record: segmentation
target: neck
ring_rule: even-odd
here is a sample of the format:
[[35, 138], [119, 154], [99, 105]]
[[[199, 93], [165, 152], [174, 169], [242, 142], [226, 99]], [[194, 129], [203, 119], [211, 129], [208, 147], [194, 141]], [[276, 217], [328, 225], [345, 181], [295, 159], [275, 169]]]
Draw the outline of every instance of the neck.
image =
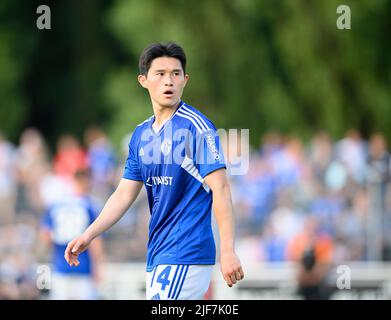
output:
[[153, 109], [155, 117], [155, 120], [153, 124], [154, 129], [160, 129], [163, 124], [170, 119], [176, 110], [180, 102], [179, 100], [178, 102], [171, 106], [162, 106], [155, 103], [153, 103]]

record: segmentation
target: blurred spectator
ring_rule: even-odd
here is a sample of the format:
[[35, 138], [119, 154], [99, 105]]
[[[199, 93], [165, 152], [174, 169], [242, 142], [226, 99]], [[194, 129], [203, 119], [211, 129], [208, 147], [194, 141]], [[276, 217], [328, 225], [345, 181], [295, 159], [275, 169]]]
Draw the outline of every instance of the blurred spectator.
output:
[[36, 286], [36, 269], [34, 264], [27, 257], [20, 252], [14, 252], [8, 256], [6, 260], [0, 263], [0, 299], [5, 299], [34, 300], [39, 298], [40, 293]]
[[[301, 266], [298, 276], [303, 294], [319, 298], [330, 265], [345, 264], [352, 261], [391, 260], [391, 193], [390, 182], [391, 163], [386, 138], [378, 133], [372, 135], [367, 143], [356, 130], [351, 130], [340, 141], [334, 142], [326, 131], [317, 133], [305, 147], [302, 140], [295, 137], [285, 137], [277, 131], [266, 132], [258, 150], [247, 149], [241, 144], [225, 150], [227, 161], [245, 152], [250, 153], [248, 174], [231, 176], [232, 197], [237, 224], [238, 249], [246, 262], [275, 261], [296, 261]], [[36, 265], [36, 260], [43, 261], [48, 252], [37, 251], [36, 238], [41, 213], [44, 207], [53, 208], [62, 202], [76, 201], [73, 192], [73, 174], [78, 171], [91, 167], [91, 189], [88, 197], [102, 202], [122, 175], [123, 164], [127, 156], [129, 136], [124, 137], [121, 153], [117, 155], [106, 134], [100, 128], [92, 126], [86, 130], [84, 138], [87, 149], [83, 148], [75, 137], [68, 135], [61, 136], [57, 144], [57, 153], [50, 159], [43, 136], [34, 128], [27, 129], [21, 134], [19, 146], [14, 147], [0, 135], [0, 297], [8, 299], [26, 297], [37, 298], [36, 288], [32, 284], [32, 271]], [[143, 191], [137, 200], [115, 227], [106, 234], [105, 245], [108, 260], [116, 262], [144, 260], [145, 255], [149, 217]], [[61, 224], [64, 229], [70, 228], [68, 221]], [[227, 148], [227, 141], [222, 137], [222, 145]], [[64, 259], [62, 251], [58, 256], [59, 261]], [[46, 236], [55, 234], [47, 231]]]
[[288, 245], [287, 253], [288, 259], [298, 262], [298, 272], [297, 276], [298, 284], [298, 292], [305, 300], [320, 300], [329, 299], [331, 292], [326, 281], [332, 264], [333, 248], [332, 238], [328, 235], [320, 231], [317, 219], [313, 217], [308, 217], [305, 222], [302, 232], [292, 238]]
[[281, 235], [277, 233], [275, 229], [275, 225], [268, 223], [263, 230], [261, 240], [261, 245], [265, 261], [270, 262], [278, 262], [285, 261], [286, 241]]
[[37, 129], [33, 128], [29, 128], [22, 132], [20, 139], [20, 144], [17, 150], [18, 187], [17, 204], [17, 213], [22, 214], [33, 214], [38, 215], [42, 209], [42, 203], [40, 202], [39, 191], [39, 186], [41, 178], [49, 167], [48, 163], [49, 159], [48, 151], [43, 137]]
[[335, 237], [336, 243], [334, 261], [336, 265], [345, 263], [347, 261], [352, 261], [367, 260], [366, 251], [367, 223], [369, 204], [368, 195], [364, 187], [357, 192], [352, 200], [352, 202], [338, 218], [336, 225], [337, 228]]
[[320, 222], [319, 228], [326, 233], [331, 236], [335, 236], [336, 230], [336, 224], [339, 214], [340, 216], [345, 209], [344, 197], [341, 190], [337, 191], [331, 191], [326, 189], [322, 184], [318, 184], [318, 193], [312, 200], [309, 204], [308, 210], [311, 215], [315, 217]]
[[13, 145], [5, 139], [5, 138], [0, 131], [0, 225], [6, 224], [14, 222], [15, 209], [16, 193], [17, 188], [16, 179], [16, 171], [15, 162], [16, 158], [15, 153], [15, 149]]
[[277, 131], [272, 131], [267, 132], [263, 137], [262, 136], [260, 147], [260, 152], [261, 156], [267, 159], [272, 156], [282, 148], [283, 144], [283, 138], [281, 134]]
[[[391, 174], [391, 158], [387, 148], [387, 144], [385, 138], [379, 132], [370, 137], [369, 144], [369, 150], [367, 162], [367, 176], [368, 188], [370, 199], [371, 214], [368, 221], [371, 227], [370, 232], [370, 236], [373, 241], [370, 250], [377, 251], [377, 256], [373, 256], [373, 258], [380, 258], [384, 260], [391, 260], [391, 234], [390, 236], [391, 218], [390, 213], [386, 207], [386, 200], [387, 190]], [[381, 247], [381, 249], [375, 249], [376, 246]]]
[[109, 195], [113, 192], [114, 186], [116, 186], [116, 159], [113, 147], [102, 129], [96, 126], [90, 126], [85, 133], [85, 140], [88, 150], [88, 156], [91, 173], [91, 192], [103, 202], [107, 199]]
[[295, 137], [290, 137], [286, 142], [283, 148], [273, 154], [275, 155], [271, 157], [271, 163], [277, 183], [277, 188], [284, 188], [295, 187], [298, 183], [303, 173], [304, 167], [304, 151], [303, 146], [300, 140]]
[[309, 153], [309, 160], [313, 168], [315, 176], [318, 180], [323, 181], [325, 176], [326, 170], [332, 160], [333, 152], [333, 146], [332, 141], [330, 137], [327, 132], [321, 131], [316, 134], [312, 140], [310, 144]]
[[369, 150], [367, 162], [367, 176], [366, 176], [368, 183], [375, 183], [379, 184], [380, 188], [382, 205], [382, 210], [385, 211], [385, 198], [387, 191], [387, 187], [391, 177], [391, 156], [387, 149], [387, 142], [382, 134], [377, 133], [371, 136], [369, 143]]
[[336, 150], [337, 158], [346, 166], [349, 176], [355, 183], [362, 184], [364, 183], [365, 178], [366, 156], [367, 152], [365, 143], [360, 134], [356, 129], [352, 129], [347, 132], [345, 137], [336, 144]]
[[98, 213], [88, 196], [90, 183], [88, 170], [82, 169], [75, 172], [72, 180], [73, 192], [73, 196], [66, 197], [49, 207], [42, 220], [41, 238], [48, 248], [52, 248], [52, 255], [53, 273], [51, 277], [51, 286], [50, 295], [52, 299], [98, 299], [98, 293], [96, 285], [101, 281], [101, 267], [103, 256], [103, 249], [101, 237], [94, 239], [89, 249], [79, 256], [80, 265], [76, 267], [70, 267], [64, 259], [64, 253], [68, 242], [81, 233], [91, 224], [96, 217]]
[[318, 219], [312, 216], [307, 216], [304, 221], [301, 230], [294, 236], [290, 240], [287, 247], [287, 259], [293, 261], [300, 261], [304, 253], [307, 248], [314, 247], [318, 260], [323, 263], [328, 264], [332, 262], [332, 254], [333, 250], [332, 239], [329, 235], [321, 230], [320, 225]]
[[322, 181], [326, 188], [330, 191], [337, 191], [341, 190], [347, 186], [348, 182], [348, 175], [347, 171], [346, 166], [342, 164], [339, 160], [333, 160], [327, 167], [326, 172], [325, 170], [324, 180]]
[[240, 198], [239, 202], [247, 213], [241, 217], [241, 221], [242, 227], [252, 235], [256, 234], [260, 235], [269, 215], [274, 207], [275, 203], [276, 190], [275, 179], [270, 164], [265, 160], [255, 156], [250, 161], [250, 165], [248, 174], [242, 178], [239, 184], [239, 189], [234, 188], [237, 197]]
[[87, 153], [74, 136], [70, 135], [62, 135], [59, 139], [57, 145], [57, 151], [55, 155], [53, 160], [54, 170], [55, 174], [60, 176], [66, 179], [71, 179], [77, 170], [81, 169], [85, 169], [89, 166]]
[[287, 246], [290, 239], [300, 231], [302, 223], [302, 216], [294, 207], [293, 198], [292, 194], [286, 190], [286, 191], [279, 193], [277, 198], [276, 207], [271, 214], [262, 236], [261, 244], [265, 260], [270, 262], [285, 261], [286, 257]]
[[286, 190], [286, 191], [279, 193], [276, 207], [271, 215], [270, 221], [276, 234], [286, 243], [300, 231], [303, 224], [303, 213], [295, 206], [293, 192]]
[[24, 222], [22, 219], [17, 223], [6, 225], [0, 228], [0, 299], [39, 299], [40, 293], [36, 286], [36, 260], [35, 255], [36, 235], [35, 228], [36, 224], [33, 218], [24, 217]]

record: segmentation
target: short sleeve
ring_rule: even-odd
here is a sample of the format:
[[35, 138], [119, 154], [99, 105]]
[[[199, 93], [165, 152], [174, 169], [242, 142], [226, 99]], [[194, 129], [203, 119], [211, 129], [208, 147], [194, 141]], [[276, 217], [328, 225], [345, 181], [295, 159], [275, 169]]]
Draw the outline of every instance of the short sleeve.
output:
[[123, 178], [130, 180], [143, 181], [138, 163], [137, 152], [137, 146], [136, 142], [135, 133], [133, 133], [132, 137], [129, 144], [129, 152], [125, 165], [123, 176]]
[[212, 172], [222, 168], [226, 168], [223, 152], [221, 148], [220, 141], [217, 131], [213, 124], [209, 122], [209, 130], [201, 133], [197, 131], [196, 137], [195, 148], [195, 164], [202, 178], [204, 178]]

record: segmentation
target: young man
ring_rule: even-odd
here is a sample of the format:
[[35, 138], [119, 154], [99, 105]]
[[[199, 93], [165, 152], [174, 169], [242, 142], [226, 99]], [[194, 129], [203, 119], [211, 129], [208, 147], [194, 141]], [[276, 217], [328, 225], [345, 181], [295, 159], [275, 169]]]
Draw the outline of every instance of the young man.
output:
[[51, 205], [43, 216], [40, 233], [40, 237], [44, 246], [52, 248], [52, 262], [54, 270], [51, 280], [50, 298], [57, 300], [89, 300], [98, 298], [97, 285], [100, 279], [100, 272], [103, 256], [103, 246], [100, 237], [95, 238], [90, 244], [89, 249], [79, 255], [81, 264], [79, 268], [71, 268], [63, 258], [64, 251], [68, 243], [75, 237], [85, 231], [90, 224], [94, 221], [98, 213], [88, 196], [90, 187], [89, 172], [85, 169], [81, 169], [76, 171], [72, 178], [72, 194], [65, 196]]
[[197, 110], [181, 101], [181, 95], [189, 77], [185, 72], [186, 58], [183, 49], [174, 43], [154, 44], [146, 48], [142, 54], [139, 62], [140, 74], [137, 80], [150, 94], [154, 115], [136, 127], [129, 144], [129, 154], [125, 167], [123, 176], [118, 187], [108, 200], [96, 221], [80, 236], [70, 242], [65, 252], [65, 258], [70, 265], [78, 266], [78, 255], [86, 249], [92, 240], [117, 222], [137, 197], [143, 184], [146, 188], [151, 215], [149, 229], [147, 260], [146, 295], [147, 299], [201, 299], [209, 286], [212, 268], [215, 262], [215, 247], [211, 225], [212, 203], [220, 235], [220, 255], [221, 271], [226, 282], [230, 287], [244, 277], [242, 267], [234, 249], [234, 221], [231, 202], [230, 190], [222, 154], [219, 149], [219, 140], [213, 123]]

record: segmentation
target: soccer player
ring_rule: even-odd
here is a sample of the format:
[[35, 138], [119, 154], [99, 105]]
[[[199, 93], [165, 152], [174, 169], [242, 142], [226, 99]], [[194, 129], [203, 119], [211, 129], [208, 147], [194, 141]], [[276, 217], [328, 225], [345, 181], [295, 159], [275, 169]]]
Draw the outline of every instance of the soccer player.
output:
[[103, 248], [102, 241], [100, 237], [95, 238], [90, 244], [89, 249], [79, 255], [81, 266], [78, 268], [71, 268], [66, 262], [63, 257], [68, 242], [85, 231], [90, 224], [94, 221], [98, 213], [88, 196], [89, 188], [89, 172], [85, 169], [81, 169], [76, 171], [71, 180], [71, 185], [72, 193], [67, 195], [50, 205], [48, 209], [43, 216], [40, 234], [40, 238], [45, 245], [52, 248], [52, 262], [54, 270], [51, 279], [50, 298], [57, 300], [90, 300], [99, 298], [96, 285], [100, 280], [100, 272], [103, 256]]
[[107, 201], [101, 213], [92, 225], [80, 236], [69, 242], [64, 257], [71, 266], [79, 264], [78, 257], [89, 245], [91, 241], [118, 221], [137, 197], [143, 184], [147, 190], [150, 213], [149, 236], [147, 256], [146, 299], [201, 299], [208, 288], [215, 259], [216, 251], [211, 224], [212, 206], [217, 221], [220, 238], [220, 260], [222, 276], [230, 288], [244, 277], [240, 261], [235, 252], [234, 245], [234, 219], [232, 210], [230, 190], [224, 161], [215, 127], [211, 121], [195, 108], [181, 100], [183, 90], [189, 78], [186, 72], [186, 58], [183, 48], [171, 42], [166, 44], [152, 44], [144, 50], [139, 60], [139, 84], [148, 90], [151, 99], [154, 115], [137, 126], [132, 135], [129, 145], [129, 153], [125, 166], [123, 176], [117, 188]]

